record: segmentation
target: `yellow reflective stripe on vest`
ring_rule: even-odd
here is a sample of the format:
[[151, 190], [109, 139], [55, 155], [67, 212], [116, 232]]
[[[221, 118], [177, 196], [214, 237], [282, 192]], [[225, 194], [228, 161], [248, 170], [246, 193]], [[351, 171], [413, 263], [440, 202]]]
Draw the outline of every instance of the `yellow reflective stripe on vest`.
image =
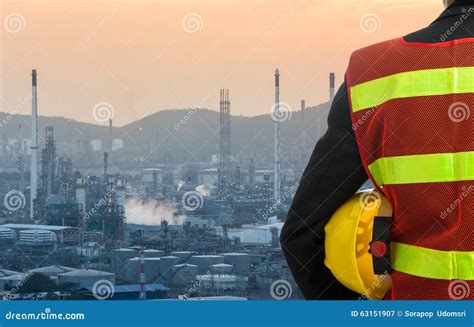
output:
[[474, 252], [450, 251], [442, 251], [400, 243], [392, 243], [392, 267], [397, 271], [416, 276], [434, 279], [452, 280], [456, 279], [465, 280], [474, 280]]
[[448, 68], [424, 70], [400, 73], [377, 79], [354, 86], [350, 88], [352, 108], [353, 112], [375, 107], [383, 103], [393, 99], [423, 96], [430, 96], [451, 94], [474, 93], [474, 67], [455, 67], [453, 68]]
[[448, 153], [386, 157], [380, 158], [368, 166], [368, 168], [375, 182], [380, 186], [394, 184], [434, 183], [437, 182], [450, 182], [474, 180], [474, 152], [462, 152], [458, 153]]

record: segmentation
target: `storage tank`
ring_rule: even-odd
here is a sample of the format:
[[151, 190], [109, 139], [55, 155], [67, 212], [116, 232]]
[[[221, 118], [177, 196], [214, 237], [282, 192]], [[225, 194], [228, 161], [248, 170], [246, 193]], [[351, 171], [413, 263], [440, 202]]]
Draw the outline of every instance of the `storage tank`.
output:
[[170, 253], [170, 256], [174, 256], [179, 258], [179, 263], [184, 263], [188, 261], [189, 259], [195, 253], [188, 251], [174, 251]]
[[144, 256], [147, 258], [158, 258], [164, 256], [164, 251], [160, 250], [152, 249], [147, 249], [145, 250], [144, 251]]
[[198, 275], [196, 278], [201, 281], [202, 287], [206, 289], [211, 289], [215, 291], [223, 291], [230, 290], [243, 289], [247, 287], [248, 277], [234, 275], [224, 274], [217, 274], [215, 275]]
[[172, 277], [172, 281], [173, 285], [178, 286], [184, 286], [191, 282], [195, 279], [198, 274], [198, 267], [197, 265], [189, 264], [180, 264], [178, 265], [174, 265], [173, 268], [174, 273]]
[[233, 273], [236, 274], [247, 274], [249, 269], [250, 263], [250, 259], [249, 254], [243, 253], [226, 253], [221, 255], [225, 256], [224, 257], [224, 263], [229, 264], [234, 266]]
[[174, 272], [173, 270], [173, 266], [177, 264], [178, 264], [178, 262], [179, 258], [175, 256], [165, 256], [160, 258], [160, 272], [163, 278], [167, 280], [170, 280]]
[[[161, 258], [144, 258], [144, 262], [145, 282], [147, 283], [151, 283], [159, 277], [160, 273], [160, 264]], [[135, 258], [129, 259], [127, 261], [127, 280], [133, 283], [140, 283], [140, 273], [141, 269], [140, 256]]]
[[137, 257], [139, 252], [135, 249], [127, 248], [122, 248], [113, 250], [111, 260], [111, 268], [114, 273], [118, 279], [127, 279], [127, 260], [132, 258]]
[[60, 274], [58, 276], [58, 281], [60, 284], [67, 283], [73, 283], [78, 284], [79, 287], [93, 287], [94, 283], [101, 280], [106, 280], [115, 285], [115, 275], [112, 273], [100, 271], [89, 269], [80, 269], [82, 270], [77, 270]]
[[212, 265], [225, 262], [224, 261], [224, 257], [219, 255], [194, 255], [189, 259], [189, 263], [192, 264], [197, 265], [199, 270], [199, 274], [204, 274], [208, 272], [211, 265]]
[[230, 274], [233, 270], [233, 265], [222, 263], [218, 263], [220, 264], [215, 264], [210, 266], [210, 273], [213, 274]]

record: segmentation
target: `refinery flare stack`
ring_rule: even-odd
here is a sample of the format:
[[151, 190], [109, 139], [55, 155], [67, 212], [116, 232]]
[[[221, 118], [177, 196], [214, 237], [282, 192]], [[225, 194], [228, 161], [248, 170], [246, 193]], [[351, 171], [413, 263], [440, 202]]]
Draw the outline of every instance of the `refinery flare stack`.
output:
[[274, 78], [275, 76], [275, 100], [273, 116], [274, 132], [274, 201], [276, 202], [280, 200], [281, 184], [280, 186], [281, 168], [281, 163], [280, 158], [281, 154], [280, 141], [280, 121], [279, 117], [281, 117], [280, 106], [280, 74], [278, 69], [276, 68]]
[[37, 195], [37, 187], [38, 173], [37, 169], [38, 163], [38, 126], [37, 95], [37, 74], [36, 69], [32, 69], [32, 105], [31, 128], [31, 157], [30, 190], [30, 219], [33, 220], [34, 218], [34, 201]]

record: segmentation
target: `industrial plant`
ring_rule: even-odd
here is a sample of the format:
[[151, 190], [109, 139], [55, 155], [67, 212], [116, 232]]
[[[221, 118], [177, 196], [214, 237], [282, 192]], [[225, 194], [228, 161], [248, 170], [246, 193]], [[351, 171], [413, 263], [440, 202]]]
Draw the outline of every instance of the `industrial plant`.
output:
[[[303, 99], [299, 110], [292, 110], [280, 101], [280, 71], [274, 72], [275, 100], [270, 113], [263, 118], [271, 127], [271, 137], [248, 148], [234, 147], [242, 133], [253, 134], [251, 130], [240, 130], [235, 124], [239, 118], [232, 115], [230, 89], [216, 90], [220, 97], [220, 107], [217, 115], [203, 111], [217, 128], [214, 138], [199, 141], [214, 153], [203, 152], [200, 157], [178, 154], [178, 138], [172, 136], [178, 131], [190, 134], [189, 138], [196, 138], [190, 121], [199, 119], [199, 109], [185, 110], [186, 115], [168, 131], [157, 129], [134, 143], [119, 133], [110, 116], [107, 126], [90, 126], [82, 130], [72, 128], [73, 121], [60, 127], [41, 118], [41, 104], [36, 93], [41, 91], [37, 71], [32, 70], [31, 116], [15, 117], [3, 122], [9, 129], [1, 129], [0, 154], [0, 300], [78, 299], [97, 300], [231, 300], [298, 299], [302, 298], [291, 276], [279, 244], [280, 232], [293, 197], [316, 140], [325, 132], [329, 105], [334, 97], [335, 75], [331, 73], [329, 79], [329, 101], [322, 107], [308, 107]], [[128, 134], [144, 132], [145, 127], [131, 125]], [[289, 137], [285, 126], [291, 122], [297, 137]], [[62, 138], [69, 132], [67, 142]], [[317, 124], [310, 123], [316, 116]]]

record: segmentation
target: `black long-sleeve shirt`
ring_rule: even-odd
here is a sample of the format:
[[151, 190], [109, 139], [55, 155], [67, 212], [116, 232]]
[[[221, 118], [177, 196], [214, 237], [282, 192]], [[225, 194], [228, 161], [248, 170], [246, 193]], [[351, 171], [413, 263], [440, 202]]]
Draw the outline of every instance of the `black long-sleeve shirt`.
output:
[[[360, 158], [350, 116], [350, 108], [346, 83], [343, 83], [339, 89], [332, 104], [328, 119], [328, 129], [325, 135], [318, 141], [303, 175], [300, 185], [294, 198], [281, 234], [281, 245], [291, 271], [301, 291], [306, 299], [355, 299], [360, 296], [341, 285], [324, 265], [324, 228], [333, 213], [357, 191], [368, 178]], [[474, 37], [474, 4], [472, 0], [458, 0], [442, 13], [440, 17], [427, 27], [404, 37], [409, 42], [435, 43], [450, 40]], [[463, 24], [457, 24], [462, 18]], [[452, 26], [458, 26], [453, 32]]]

